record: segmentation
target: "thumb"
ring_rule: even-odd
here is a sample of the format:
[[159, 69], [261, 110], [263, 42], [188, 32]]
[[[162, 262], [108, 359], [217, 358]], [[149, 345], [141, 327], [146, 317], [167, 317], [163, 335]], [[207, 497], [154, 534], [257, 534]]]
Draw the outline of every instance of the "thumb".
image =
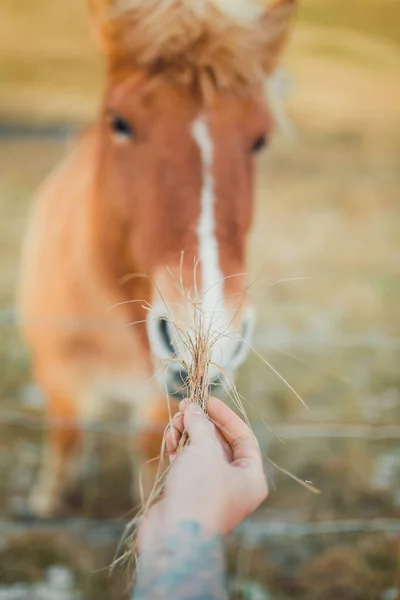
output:
[[192, 403], [186, 407], [184, 414], [184, 425], [192, 442], [208, 440], [216, 440], [215, 432], [215, 428], [199, 405]]

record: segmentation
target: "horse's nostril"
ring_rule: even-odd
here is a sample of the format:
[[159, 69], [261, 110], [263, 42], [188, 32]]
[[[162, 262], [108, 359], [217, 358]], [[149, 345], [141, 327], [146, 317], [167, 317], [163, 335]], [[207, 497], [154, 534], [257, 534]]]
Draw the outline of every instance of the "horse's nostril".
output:
[[240, 338], [236, 346], [233, 356], [233, 360], [235, 361], [243, 353], [244, 347], [245, 346], [247, 345], [247, 341], [249, 333], [249, 323], [247, 319], [244, 319], [242, 325], [240, 336]]
[[242, 330], [241, 335], [242, 339], [241, 341], [245, 340], [247, 341], [249, 337], [251, 325], [251, 319], [246, 316], [243, 320], [242, 326]]
[[233, 355], [233, 360], [235, 360], [241, 352], [244, 344], [243, 339], [240, 339], [237, 344]]
[[232, 363], [234, 367], [238, 367], [246, 358], [248, 354], [251, 347], [250, 343], [253, 336], [254, 314], [252, 309], [248, 309], [245, 314], [243, 319], [241, 331], [239, 340], [235, 349], [232, 359]]
[[168, 319], [165, 317], [161, 317], [158, 322], [159, 334], [162, 342], [171, 354], [174, 355], [176, 354], [176, 351], [171, 334], [170, 328], [171, 326]]

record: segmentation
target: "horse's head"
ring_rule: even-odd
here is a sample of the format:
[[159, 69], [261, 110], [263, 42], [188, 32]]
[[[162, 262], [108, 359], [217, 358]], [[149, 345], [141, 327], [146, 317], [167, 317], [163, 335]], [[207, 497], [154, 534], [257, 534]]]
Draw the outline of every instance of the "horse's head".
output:
[[[210, 380], [218, 379], [221, 372], [232, 373], [246, 356], [252, 332], [252, 311], [246, 298], [245, 253], [246, 240], [252, 220], [254, 155], [265, 146], [271, 127], [271, 119], [261, 80], [271, 73], [286, 34], [294, 0], [277, 0], [266, 7], [258, 0], [207, 0], [200, 2], [169, 0], [93, 0], [94, 21], [103, 44], [109, 65], [109, 75], [99, 130], [100, 163], [99, 182], [104, 197], [113, 198], [113, 210], [118, 210], [121, 227], [113, 236], [125, 262], [120, 269], [148, 276], [152, 283], [149, 301], [152, 308], [147, 313], [148, 337], [152, 354], [160, 359], [185, 358], [185, 350], [178, 328], [189, 332], [194, 328], [199, 303], [208, 334], [213, 341]], [[170, 390], [181, 385], [179, 361], [170, 361], [167, 380]]]

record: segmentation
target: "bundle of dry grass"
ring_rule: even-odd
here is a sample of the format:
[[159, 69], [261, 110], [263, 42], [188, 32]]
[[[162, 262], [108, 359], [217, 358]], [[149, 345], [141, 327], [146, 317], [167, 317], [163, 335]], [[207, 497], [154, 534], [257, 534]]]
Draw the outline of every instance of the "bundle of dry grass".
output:
[[[187, 329], [183, 328], [177, 320], [169, 321], [179, 338], [185, 359], [172, 357], [166, 361], [168, 368], [172, 362], [178, 362], [186, 376], [182, 380], [182, 385], [188, 403], [197, 403], [207, 415], [208, 414], [209, 382], [209, 370], [213, 367], [219, 367], [212, 362], [212, 347], [225, 332], [215, 334], [211, 328], [212, 320], [206, 315], [202, 306], [202, 300], [196, 288], [190, 291], [184, 287], [182, 280], [178, 281], [174, 278], [175, 286], [192, 311], [193, 328]], [[135, 563], [137, 558], [137, 535], [141, 524], [155, 504], [161, 500], [163, 496], [165, 481], [171, 467], [167, 459], [165, 438], [170, 428], [174, 426], [174, 419], [171, 413], [171, 419], [164, 432], [159, 456], [153, 460], [158, 460], [158, 469], [152, 489], [147, 499], [141, 491], [142, 498], [141, 507], [138, 513], [128, 525], [126, 534], [123, 541], [124, 549], [121, 555], [121, 544], [118, 550], [120, 556], [114, 564], [127, 561]], [[226, 374], [227, 385], [225, 388], [246, 422], [250, 425], [243, 404], [232, 379]], [[180, 438], [175, 456], [178, 456], [191, 441], [185, 430]], [[166, 314], [171, 314], [166, 303], [165, 303]], [[148, 304], [146, 310], [152, 309]], [[169, 403], [168, 394], [165, 401]], [[196, 273], [197, 265], [193, 268]]]
[[[212, 333], [210, 320], [204, 312], [201, 299], [196, 288], [190, 291], [184, 287], [182, 280], [178, 281], [174, 278], [174, 282], [182, 297], [192, 309], [194, 326], [190, 329], [185, 329], [176, 321], [172, 321], [172, 325], [176, 330], [185, 351], [186, 360], [171, 357], [170, 361], [177, 361], [187, 375], [182, 382], [182, 386], [185, 390], [188, 403], [197, 403], [207, 415], [208, 412], [209, 386], [208, 372], [211, 367], [220, 367], [212, 362], [212, 348], [221, 336], [225, 335], [223, 331], [217, 334]], [[165, 439], [169, 429], [174, 427], [174, 419], [171, 414], [171, 419], [165, 430], [159, 456], [155, 460], [159, 461], [158, 469], [152, 490], [146, 499], [142, 492], [142, 505], [140, 510], [128, 526], [123, 543], [125, 548], [123, 553], [114, 564], [127, 561], [135, 563], [138, 555], [137, 546], [137, 535], [142, 522], [154, 505], [162, 499], [166, 477], [168, 476], [171, 466], [165, 459], [167, 454]], [[247, 416], [243, 400], [236, 388], [233, 379], [227, 375], [225, 389], [240, 414], [251, 429], [251, 425]], [[304, 487], [314, 494], [321, 493], [309, 482], [305, 482], [281, 467], [265, 456], [265, 460], [269, 462], [272, 466]], [[304, 401], [296, 391], [268, 361], [253, 348], [251, 348], [255, 353], [287, 386], [306, 407]], [[184, 431], [180, 438], [175, 456], [179, 455], [190, 442], [188, 434]], [[166, 312], [169, 313], [168, 307], [165, 303]], [[197, 264], [193, 267], [196, 273]], [[147, 306], [148, 311], [152, 307]], [[166, 402], [170, 401], [166, 396]], [[262, 420], [268, 429], [267, 424]]]

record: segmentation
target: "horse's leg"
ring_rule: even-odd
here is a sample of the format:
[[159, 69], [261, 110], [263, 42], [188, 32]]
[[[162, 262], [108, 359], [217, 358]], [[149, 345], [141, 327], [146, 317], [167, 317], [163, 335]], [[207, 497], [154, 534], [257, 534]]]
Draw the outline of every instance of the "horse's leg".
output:
[[179, 404], [173, 400], [167, 401], [163, 395], [145, 403], [140, 412], [132, 412], [132, 427], [136, 428], [139, 421], [139, 431], [135, 431], [133, 445], [131, 445], [133, 469], [132, 494], [135, 506], [140, 504], [141, 494], [146, 501], [151, 492], [157, 477], [169, 463], [167, 456], [161, 457], [163, 435], [171, 416], [175, 414]]
[[49, 393], [47, 399], [47, 422], [48, 429], [44, 447], [43, 457], [38, 478], [31, 492], [28, 503], [30, 509], [36, 516], [44, 518], [51, 516], [59, 510], [65, 492], [75, 475], [76, 454], [81, 438], [77, 409], [75, 403], [69, 398], [59, 393]]

